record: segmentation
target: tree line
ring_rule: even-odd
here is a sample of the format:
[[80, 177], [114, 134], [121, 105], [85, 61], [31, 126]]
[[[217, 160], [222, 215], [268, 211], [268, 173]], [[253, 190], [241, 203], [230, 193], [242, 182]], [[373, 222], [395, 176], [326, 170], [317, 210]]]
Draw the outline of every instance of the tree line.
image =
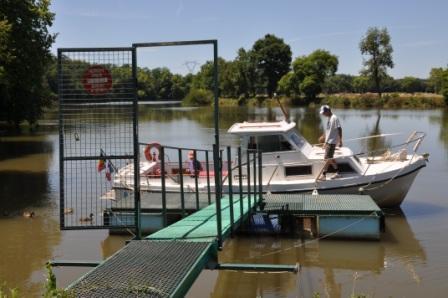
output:
[[[337, 56], [324, 49], [318, 49], [308, 55], [293, 58], [291, 48], [283, 39], [272, 34], [268, 34], [257, 40], [250, 49], [239, 48], [233, 60], [218, 59], [219, 71], [219, 97], [235, 99], [242, 103], [246, 99], [256, 97], [260, 99], [280, 95], [295, 98], [300, 102], [314, 99], [322, 94], [376, 92], [380, 97], [383, 92], [430, 92], [443, 94], [448, 102], [448, 68], [433, 68], [427, 78], [405, 77], [401, 79], [395, 79], [388, 75], [388, 69], [393, 67], [391, 38], [386, 28], [368, 28], [358, 45], [360, 52], [364, 59], [359, 75], [337, 74], [339, 61]], [[50, 0], [3, 0], [0, 9], [0, 121], [18, 125], [23, 119], [32, 124], [41, 116], [44, 107], [48, 106], [57, 101], [57, 59], [51, 54], [50, 49], [57, 36], [48, 32], [55, 15], [49, 11]], [[209, 61], [202, 65], [197, 73], [184, 75], [174, 74], [167, 68], [158, 68], [152, 69], [141, 67], [137, 69], [138, 89], [138, 97], [142, 100], [185, 100], [190, 104], [210, 104], [213, 87], [213, 62]], [[112, 66], [112, 72], [129, 71], [129, 67]]]

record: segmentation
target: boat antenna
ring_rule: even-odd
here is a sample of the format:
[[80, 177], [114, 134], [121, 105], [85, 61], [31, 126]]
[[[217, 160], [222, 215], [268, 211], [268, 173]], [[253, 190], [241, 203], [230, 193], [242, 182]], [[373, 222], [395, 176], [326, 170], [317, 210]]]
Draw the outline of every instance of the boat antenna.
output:
[[274, 97], [275, 97], [278, 103], [285, 118], [285, 121], [288, 123], [290, 123], [290, 120], [289, 115], [285, 109], [280, 101], [279, 96], [278, 98], [274, 92]]

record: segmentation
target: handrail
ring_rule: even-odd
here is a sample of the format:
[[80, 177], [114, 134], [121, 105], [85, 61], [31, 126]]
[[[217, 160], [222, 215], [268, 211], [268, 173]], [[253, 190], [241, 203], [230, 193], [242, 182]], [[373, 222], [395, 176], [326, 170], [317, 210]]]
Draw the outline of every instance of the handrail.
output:
[[[415, 142], [415, 144], [413, 147], [413, 155], [411, 159], [412, 160], [416, 153], [421, 143], [426, 135], [424, 132], [415, 131], [411, 133], [406, 142], [391, 146], [385, 148], [385, 147], [377, 149], [364, 152], [357, 153], [350, 155], [343, 156], [331, 158], [336, 161], [344, 159], [357, 156], [362, 156], [367, 154], [371, 154], [371, 153], [384, 151], [384, 149], [389, 149], [402, 147], [407, 146]], [[318, 182], [321, 175], [323, 171], [326, 167], [328, 163], [327, 159], [319, 173], [316, 177], [314, 183], [314, 188], [317, 189]], [[369, 164], [368, 167], [364, 172], [363, 175], [367, 174], [367, 170], [370, 166]], [[379, 137], [382, 135], [377, 135], [375, 137]]]

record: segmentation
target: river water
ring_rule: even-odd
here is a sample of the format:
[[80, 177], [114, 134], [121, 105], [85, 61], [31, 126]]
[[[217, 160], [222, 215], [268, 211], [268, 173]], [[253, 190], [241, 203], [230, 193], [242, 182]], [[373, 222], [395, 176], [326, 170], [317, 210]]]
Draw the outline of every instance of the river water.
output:
[[[231, 271], [203, 271], [189, 292], [188, 297], [310, 297], [318, 293], [323, 297], [348, 297], [353, 293], [364, 294], [370, 297], [443, 297], [448, 293], [448, 193], [445, 187], [448, 180], [448, 110], [413, 111], [405, 110], [376, 111], [372, 110], [334, 110], [342, 122], [345, 139], [391, 132], [403, 132], [404, 134], [387, 138], [384, 143], [393, 145], [403, 140], [413, 129], [428, 133], [419, 150], [430, 153], [430, 162], [417, 177], [401, 209], [386, 210], [386, 229], [379, 242], [323, 240], [317, 241], [305, 241], [276, 237], [238, 237], [228, 241], [219, 257], [222, 262], [301, 264], [300, 273], [250, 273]], [[4, 281], [8, 287], [17, 287], [24, 297], [40, 296], [45, 278], [44, 263], [51, 259], [84, 260], [102, 260], [118, 250], [131, 235], [109, 236], [107, 231], [60, 231], [58, 209], [59, 183], [58, 160], [58, 137], [52, 114], [38, 132], [15, 135], [1, 135], [0, 143], [0, 283]], [[156, 141], [173, 146], [209, 147], [213, 142], [213, 114], [210, 108], [191, 109], [187, 108], [142, 106], [140, 110], [140, 134], [142, 142]], [[222, 143], [233, 144], [236, 140], [223, 134], [234, 122], [246, 120], [270, 120], [281, 119], [280, 109], [234, 107], [221, 109]], [[322, 120], [315, 109], [294, 108], [289, 111], [300, 132], [311, 142], [316, 142], [322, 128]], [[59, 287], [64, 287], [87, 271], [87, 268], [69, 268], [55, 268]], [[356, 151], [366, 146], [379, 145], [360, 142], [345, 142]], [[36, 215], [33, 219], [22, 216], [24, 211], [33, 211]]]

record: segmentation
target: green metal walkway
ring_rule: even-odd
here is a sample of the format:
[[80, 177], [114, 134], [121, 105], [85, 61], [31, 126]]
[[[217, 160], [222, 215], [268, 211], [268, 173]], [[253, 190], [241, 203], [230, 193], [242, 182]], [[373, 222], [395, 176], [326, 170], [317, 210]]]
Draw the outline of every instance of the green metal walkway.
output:
[[[214, 203], [173, 224], [157, 232], [150, 235], [145, 239], [154, 240], [174, 240], [207, 241], [212, 242], [216, 241], [217, 233], [217, 224], [216, 207]], [[249, 203], [249, 199], [245, 196], [241, 201], [239, 195], [233, 197], [233, 206], [234, 228], [238, 228], [239, 224], [247, 218], [249, 214], [249, 207], [254, 208], [256, 204], [254, 199], [250, 200], [250, 206]], [[227, 237], [231, 231], [231, 220], [230, 201], [227, 195], [221, 199], [221, 217], [223, 238]], [[241, 208], [243, 211], [241, 214]]]
[[[68, 287], [68, 291], [76, 297], [183, 297], [187, 292], [197, 277], [210, 261], [216, 261], [218, 248], [217, 237], [217, 228], [216, 205], [213, 204], [205, 208], [141, 240], [132, 241], [122, 249]], [[250, 209], [256, 207], [255, 199], [250, 200], [246, 197], [234, 196], [233, 205], [234, 228], [238, 227], [250, 214]], [[223, 240], [231, 234], [231, 218], [230, 205], [228, 196], [224, 196], [221, 200], [221, 216]]]

